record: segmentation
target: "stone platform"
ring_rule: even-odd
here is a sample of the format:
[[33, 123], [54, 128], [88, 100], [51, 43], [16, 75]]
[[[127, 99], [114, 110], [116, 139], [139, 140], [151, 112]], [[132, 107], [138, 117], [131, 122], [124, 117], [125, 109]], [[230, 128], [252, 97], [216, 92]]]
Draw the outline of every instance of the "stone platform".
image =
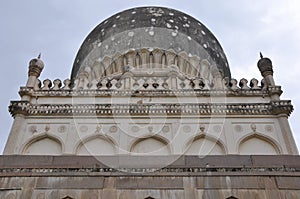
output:
[[274, 199], [300, 198], [300, 156], [243, 156], [239, 155], [217, 156], [207, 156], [203, 157], [193, 156], [107, 156], [24, 156], [0, 156], [0, 198], [6, 199], [21, 198], [35, 198], [39, 199], [50, 198], [62, 198], [119, 199], [131, 198], [142, 199], [146, 198], [165, 199], [175, 199], [210, 198], [214, 199], [241, 198], [249, 199], [253, 198]]

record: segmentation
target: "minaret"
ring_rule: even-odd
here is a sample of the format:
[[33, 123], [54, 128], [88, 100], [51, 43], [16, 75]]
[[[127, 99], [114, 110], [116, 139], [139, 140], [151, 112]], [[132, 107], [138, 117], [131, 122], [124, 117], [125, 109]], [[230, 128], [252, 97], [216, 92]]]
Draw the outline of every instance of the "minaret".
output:
[[[263, 57], [262, 53], [260, 53], [260, 59], [257, 64], [262, 76], [263, 76], [268, 90], [270, 94], [271, 100], [271, 101], [276, 102], [280, 102], [280, 96], [282, 93], [280, 86], [276, 86], [275, 83], [273, 76], [273, 68], [272, 61], [268, 58]], [[285, 144], [288, 150], [288, 153], [291, 154], [298, 155], [298, 152], [296, 144], [292, 134], [288, 120], [288, 115], [286, 114], [280, 114], [277, 116], [279, 122], [282, 133], [284, 138]]]
[[[14, 120], [10, 134], [8, 138], [6, 146], [4, 150], [4, 154], [17, 154], [19, 151], [20, 146], [18, 145], [19, 141], [22, 137], [22, 134], [20, 134], [20, 129], [22, 129], [26, 128], [25, 115], [21, 113], [14, 115]], [[30, 89], [34, 89], [35, 86], [42, 71], [44, 67], [44, 63], [43, 62], [40, 58], [41, 58], [41, 54], [39, 54], [37, 58], [32, 59], [29, 63], [28, 75], [28, 79], [26, 84], [26, 88]], [[21, 95], [21, 100], [24, 101], [30, 101], [30, 96], [27, 94], [23, 95]]]
[[[280, 100], [280, 96], [282, 93], [280, 86], [276, 86], [275, 83], [273, 76], [273, 67], [272, 62], [269, 58], [263, 57], [262, 53], [260, 53], [260, 59], [257, 64], [258, 67], [265, 81], [266, 86], [268, 89], [271, 96], [272, 100]], [[277, 89], [278, 88], [280, 89]]]
[[43, 62], [40, 58], [41, 58], [41, 54], [39, 54], [37, 58], [32, 59], [29, 63], [28, 79], [27, 82], [26, 87], [34, 87], [36, 82], [36, 81], [40, 75], [44, 67], [44, 63]]
[[268, 86], [275, 86], [275, 82], [273, 78], [273, 70], [272, 61], [268, 58], [263, 57], [262, 53], [260, 53], [260, 58], [262, 58], [258, 61], [257, 65], [261, 73], [261, 74], [264, 78], [267, 85]]
[[[29, 63], [28, 75], [28, 79], [26, 84], [26, 88], [34, 88], [37, 82], [38, 78], [40, 75], [44, 67], [44, 64], [42, 60], [41, 59], [41, 54], [39, 54], [37, 58], [32, 59]], [[23, 95], [22, 98], [23, 101], [29, 101], [30, 99], [31, 98], [27, 95]]]

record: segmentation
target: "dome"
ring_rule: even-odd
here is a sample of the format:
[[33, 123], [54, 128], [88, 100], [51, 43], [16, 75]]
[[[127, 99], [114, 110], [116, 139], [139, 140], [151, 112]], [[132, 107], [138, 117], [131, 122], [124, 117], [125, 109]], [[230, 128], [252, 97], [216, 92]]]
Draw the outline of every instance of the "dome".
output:
[[97, 63], [101, 62], [110, 56], [110, 63], [119, 56], [123, 56], [131, 51], [149, 51], [151, 55], [153, 50], [168, 51], [178, 56], [184, 56], [186, 60], [192, 58], [196, 57], [198, 61], [207, 60], [214, 69], [218, 69], [224, 77], [231, 77], [230, 71], [226, 57], [221, 46], [215, 37], [201, 22], [190, 16], [179, 11], [167, 8], [157, 7], [140, 7], [127, 10], [116, 14], [99, 24], [87, 37], [80, 48], [73, 65], [71, 80], [75, 80], [82, 71], [91, 72]]

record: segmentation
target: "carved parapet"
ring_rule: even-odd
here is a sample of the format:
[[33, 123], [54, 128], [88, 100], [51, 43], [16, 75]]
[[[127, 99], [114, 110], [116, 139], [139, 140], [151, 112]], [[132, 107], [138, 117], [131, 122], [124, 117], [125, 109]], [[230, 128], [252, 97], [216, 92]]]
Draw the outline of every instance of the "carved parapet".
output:
[[250, 85], [251, 89], [260, 89], [262, 88], [258, 86], [258, 82], [259, 82], [257, 79], [253, 78], [252, 80], [251, 78]]
[[237, 86], [237, 82], [238, 83], [236, 79], [231, 79], [229, 83], [229, 86], [231, 90], [236, 91], [240, 88]]
[[71, 88], [71, 80], [69, 79], [67, 79], [63, 81], [64, 85], [62, 88], [62, 90], [70, 90]]
[[54, 86], [50, 89], [53, 90], [60, 90], [62, 85], [61, 80], [57, 79], [56, 78], [53, 82]]
[[215, 85], [207, 80], [200, 78], [189, 79], [183, 76], [179, 76], [178, 72], [174, 71], [167, 74], [170, 77], [136, 77], [130, 72], [126, 73], [119, 78], [121, 79], [113, 79], [105, 78], [98, 81], [97, 80], [87, 81], [82, 89], [78, 89], [78, 86], [81, 80], [77, 79], [73, 82], [73, 85], [69, 79], [64, 80], [64, 87], [61, 83], [61, 80], [57, 79], [52, 82], [51, 80], [47, 79], [43, 81], [43, 85], [39, 85], [34, 88], [20, 87], [20, 96], [26, 95], [34, 97], [37, 96], [64, 96], [67, 94], [63, 91], [68, 91], [68, 95], [71, 95], [82, 90], [88, 93], [91, 92], [98, 96], [105, 95], [102, 91], [113, 92], [117, 91], [121, 95], [125, 92], [132, 90], [147, 91], [155, 93], [160, 90], [165, 91], [171, 90], [175, 92], [187, 93], [185, 95], [192, 91], [197, 95], [199, 91], [201, 96], [214, 92], [214, 90], [222, 91], [223, 94], [229, 96], [270, 96], [275, 93], [280, 95], [282, 92], [280, 86], [274, 87], [268, 87], [268, 89], [263, 89], [263, 85], [259, 86], [258, 84], [258, 80], [252, 79], [250, 83], [250, 88], [247, 84], [247, 79], [241, 79], [239, 88], [237, 84], [238, 81], [234, 79], [226, 80], [224, 79], [220, 82], [225, 89], [216, 89]]
[[52, 84], [51, 80], [47, 79], [43, 81], [43, 87], [40, 89], [46, 91], [50, 90], [50, 89], [52, 85]]
[[248, 84], [248, 80], [247, 80], [244, 78], [243, 77], [240, 81], [239, 86], [242, 88], [240, 89], [247, 90], [251, 88], [246, 84]]

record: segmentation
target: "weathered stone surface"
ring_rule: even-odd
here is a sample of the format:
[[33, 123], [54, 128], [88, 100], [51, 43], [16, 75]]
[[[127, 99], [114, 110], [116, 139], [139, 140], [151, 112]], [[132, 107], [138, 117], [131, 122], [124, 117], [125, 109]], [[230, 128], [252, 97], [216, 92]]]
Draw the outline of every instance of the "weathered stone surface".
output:
[[254, 155], [256, 156], [251, 156], [252, 165], [254, 166], [261, 167], [266, 167], [264, 166], [271, 167], [278, 167], [282, 166], [289, 167], [298, 167], [300, 164], [300, 158], [298, 158], [299, 156], [288, 155], [280, 156], [272, 156], [258, 155]]
[[116, 189], [105, 189], [102, 191], [101, 198], [106, 199], [106, 198], [113, 199], [117, 199], [117, 193]]
[[300, 177], [292, 176], [284, 177], [286, 176], [279, 176], [277, 177], [276, 178], [276, 182], [279, 189], [289, 189], [287, 190], [291, 189], [298, 190], [300, 189]]
[[92, 189], [102, 189], [104, 186], [104, 177], [86, 177], [88, 176], [82, 177], [72, 177], [72, 175], [71, 175], [67, 177], [57, 177], [59, 176], [53, 177], [40, 177], [37, 179], [36, 188], [41, 189], [46, 189], [50, 187], [54, 189], [87, 189], [85, 188]]
[[99, 191], [97, 190], [85, 190], [87, 191], [82, 191], [81, 196], [82, 199], [99, 199]]
[[117, 188], [120, 189], [182, 189], [183, 187], [183, 182], [181, 177], [119, 177], [117, 181]]
[[123, 155], [115, 156], [28, 156], [11, 155], [7, 156], [0, 156], [0, 169], [17, 168], [36, 168], [34, 169], [43, 168], [66, 168], [70, 169], [81, 168], [108, 168], [112, 167], [117, 169], [120, 168], [157, 168], [161, 170], [162, 166], [169, 168], [205, 168], [214, 172], [216, 168], [246, 168], [250, 167], [261, 168], [298, 168], [300, 164], [300, 156], [295, 156], [285, 155], [269, 156], [265, 155], [261, 156], [239, 155], [215, 156], [206, 156], [202, 157], [196, 156], [178, 156], [174, 155], [166, 156], [121, 156]]
[[192, 167], [205, 167], [209, 168], [220, 167], [230, 167], [234, 165], [235, 167], [242, 166], [242, 167], [246, 166], [251, 166], [251, 157], [249, 156], [243, 156], [229, 155], [225, 156], [227, 157], [221, 156], [185, 156], [185, 159], [186, 165], [190, 165]]

